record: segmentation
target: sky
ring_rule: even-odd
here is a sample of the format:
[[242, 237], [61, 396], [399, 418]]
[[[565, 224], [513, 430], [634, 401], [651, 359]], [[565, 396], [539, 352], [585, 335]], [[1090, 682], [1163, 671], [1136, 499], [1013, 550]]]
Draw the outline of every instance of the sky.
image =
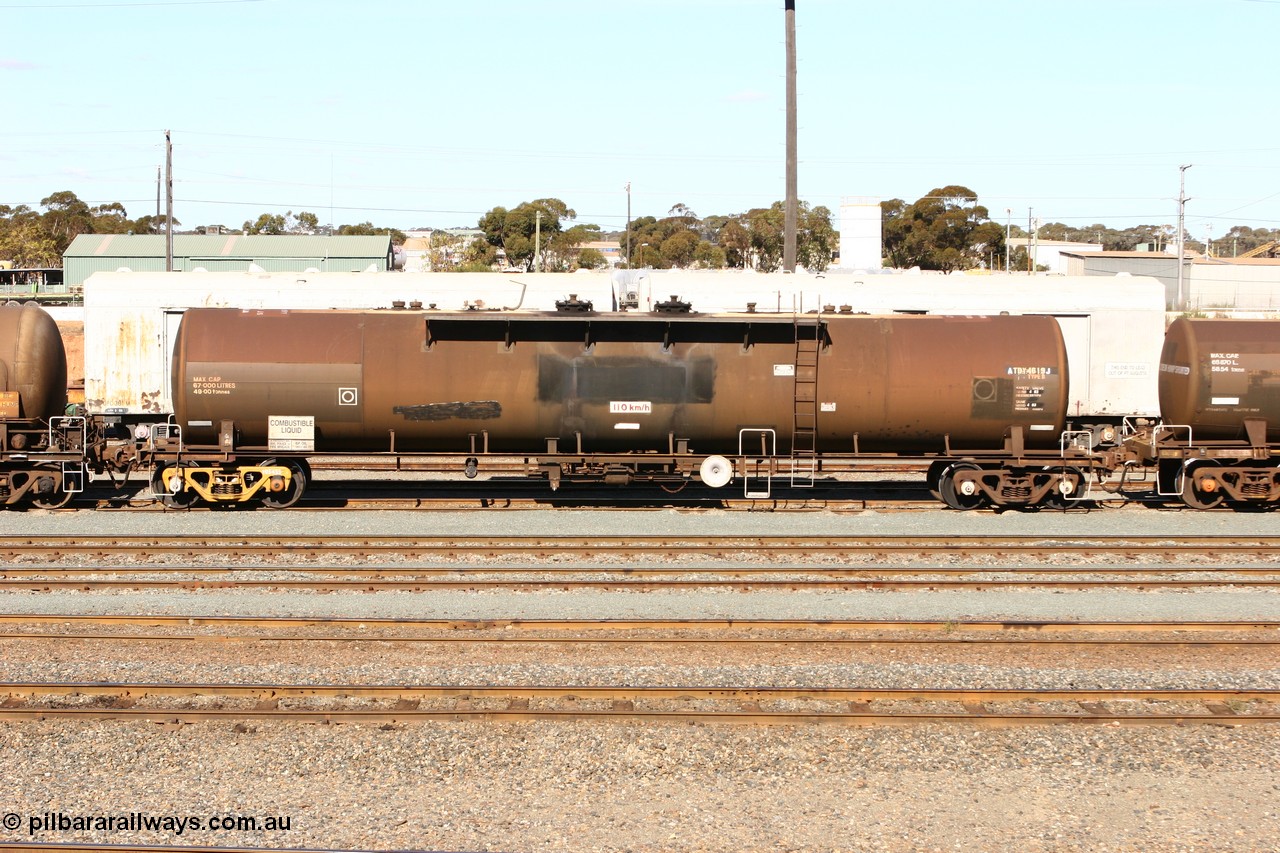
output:
[[[663, 217], [679, 203], [701, 216], [741, 213], [785, 197], [785, 19], [782, 0], [464, 0], [0, 0], [0, 204], [32, 206], [55, 191], [70, 190], [91, 204], [121, 202], [132, 218], [154, 212], [166, 129], [172, 135], [175, 215], [185, 229], [216, 223], [236, 228], [263, 213], [314, 212], [321, 222], [398, 228], [473, 227], [486, 211], [550, 196], [565, 201], [580, 222], [620, 231], [630, 215]], [[837, 211], [846, 197], [915, 200], [949, 184], [968, 187], [994, 220], [1125, 227], [1176, 222], [1180, 175], [1185, 177], [1187, 229], [1196, 240], [1237, 225], [1280, 230], [1280, 113], [1274, 106], [1280, 0], [1017, 0], [796, 0], [799, 190], [802, 201]]]

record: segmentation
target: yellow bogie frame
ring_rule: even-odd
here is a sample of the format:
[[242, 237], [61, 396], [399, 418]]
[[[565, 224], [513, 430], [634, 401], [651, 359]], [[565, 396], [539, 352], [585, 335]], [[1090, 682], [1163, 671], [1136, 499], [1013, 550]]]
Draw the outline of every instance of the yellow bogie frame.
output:
[[288, 492], [293, 484], [295, 472], [287, 465], [245, 465], [231, 469], [182, 465], [163, 467], [153, 480], [157, 497], [168, 498], [170, 502], [189, 505], [190, 501], [182, 498], [196, 497], [210, 503], [240, 503]]

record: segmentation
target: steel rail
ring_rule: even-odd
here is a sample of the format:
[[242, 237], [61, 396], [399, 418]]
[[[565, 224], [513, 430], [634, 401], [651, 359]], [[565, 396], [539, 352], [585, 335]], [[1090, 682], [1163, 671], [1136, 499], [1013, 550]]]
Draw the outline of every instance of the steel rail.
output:
[[490, 555], [520, 553], [562, 554], [566, 551], [623, 554], [654, 553], [715, 553], [738, 550], [775, 553], [860, 552], [870, 555], [902, 554], [983, 554], [1002, 553], [1137, 556], [1171, 552], [1182, 554], [1280, 554], [1280, 536], [1093, 536], [1083, 537], [1003, 536], [966, 539], [962, 537], [866, 537], [678, 536], [530, 537], [258, 536], [132, 536], [106, 537], [60, 536], [0, 537], [0, 553], [13, 556], [35, 554], [169, 553], [204, 554], [279, 554], [288, 552], [390, 554], [402, 557], [421, 554], [453, 554]]
[[701, 575], [726, 576], [754, 576], [805, 575], [834, 578], [885, 577], [927, 575], [961, 576], [978, 574], [991, 575], [1135, 575], [1214, 574], [1280, 576], [1280, 566], [1238, 566], [1218, 565], [1174, 566], [1095, 565], [1057, 566], [888, 566], [884, 567], [739, 565], [723, 566], [632, 566], [497, 565], [483, 566], [471, 565], [414, 567], [394, 564], [375, 567], [322, 566], [310, 564], [289, 564], [224, 566], [166, 564], [118, 566], [103, 564], [88, 566], [0, 567], [0, 579], [82, 577], [90, 581], [105, 575], [185, 575], [234, 578], [238, 575], [264, 573], [314, 575], [376, 579], [388, 577], [437, 577], [451, 575], [551, 575], [555, 576], [618, 575], [629, 577], [659, 577]]
[[[77, 841], [0, 841], [0, 853], [262, 853], [262, 847], [196, 847], [192, 845], [152, 844], [84, 844]], [[281, 853], [357, 853], [356, 850], [329, 850], [313, 848], [289, 847], [285, 848], [270, 848]], [[384, 853], [413, 853], [408, 850], [388, 850]], [[117, 815], [113, 809], [102, 809], [102, 813]], [[59, 811], [55, 807], [48, 811]]]
[[[1071, 580], [1030, 577], [1017, 579], [959, 580], [946, 578], [905, 580], [885, 579], [806, 579], [776, 580], [674, 579], [670, 580], [514, 579], [404, 580], [308, 580], [290, 579], [268, 580], [122, 580], [100, 579], [66, 580], [0, 580], [0, 589], [45, 592], [59, 590], [182, 589], [282, 589], [333, 592], [370, 591], [418, 591], [491, 590], [533, 591], [551, 589], [565, 590], [646, 591], [691, 589], [768, 590], [927, 590], [1036, 588], [1077, 590], [1094, 589], [1216, 589], [1226, 587], [1245, 589], [1268, 589], [1280, 587], [1280, 577], [1272, 580], [1150, 578], [1139, 580]], [[1063, 569], [1059, 574], [1078, 574]]]
[[1194, 724], [1229, 726], [1280, 723], [1280, 714], [1188, 713], [1184, 712], [1119, 714], [1093, 710], [1080, 713], [999, 712], [981, 708], [967, 709], [965, 713], [852, 711], [840, 712], [784, 711], [666, 711], [617, 708], [606, 710], [529, 710], [405, 709], [380, 711], [341, 710], [263, 709], [259, 710], [99, 708], [18, 709], [0, 708], [0, 720], [123, 720], [182, 723], [247, 721], [387, 724], [475, 720], [493, 722], [542, 721], [593, 721], [642, 720], [649, 723], [729, 723], [759, 725], [915, 725], [925, 723], [963, 723], [989, 726], [1079, 724], [1150, 725], [1181, 725]]
[[[842, 699], [830, 694], [825, 701], [843, 703], [845, 710], [761, 710], [756, 697], [779, 700], [787, 697], [762, 695], [757, 687], [735, 696], [725, 689], [713, 689], [716, 695], [698, 695], [687, 690], [677, 695], [646, 695], [650, 699], [738, 702], [738, 708], [676, 710], [635, 707], [635, 687], [625, 692], [606, 687], [591, 696], [580, 686], [557, 697], [545, 695], [546, 687], [481, 695], [475, 688], [432, 697], [438, 701], [454, 700], [453, 708], [422, 708], [419, 699], [400, 695], [395, 706], [382, 709], [279, 707], [280, 699], [305, 697], [264, 696], [254, 708], [137, 707], [131, 695], [119, 698], [123, 707], [0, 706], [0, 720], [137, 720], [175, 722], [266, 720], [300, 722], [406, 723], [433, 720], [644, 720], [650, 722], [725, 722], [759, 724], [800, 724], [831, 723], [855, 725], [955, 722], [1010, 724], [1087, 723], [1170, 724], [1201, 723], [1235, 725], [1280, 722], [1280, 715], [1271, 711], [1238, 713], [1226, 702], [1269, 701], [1250, 692], [1207, 691], [1193, 698], [1188, 691], [1176, 691], [1156, 700], [1112, 694], [1098, 701], [1083, 692], [1069, 698], [1030, 691], [1011, 692], [1007, 699], [982, 698], [981, 691], [954, 691], [951, 696], [899, 690], [897, 697], [883, 695], [870, 699]], [[871, 702], [947, 702], [961, 705], [964, 712], [871, 708]], [[610, 708], [550, 707], [530, 708], [530, 698], [558, 698], [572, 706], [585, 697], [590, 701], [610, 702]], [[1049, 712], [1027, 708], [1025, 702], [1071, 701], [1077, 704], [1080, 713]], [[1121, 713], [1101, 706], [1102, 701], [1142, 703], [1131, 713]], [[1204, 704], [1204, 712], [1187, 712], [1183, 707], [1163, 708], [1152, 702]], [[475, 708], [474, 699], [507, 700], [505, 708]], [[814, 700], [814, 691], [794, 696], [794, 700]], [[855, 697], [860, 692], [849, 690], [843, 694]], [[1013, 709], [1001, 707], [1024, 702]]]
[[611, 619], [523, 619], [517, 618], [449, 619], [329, 617], [102, 614], [50, 614], [0, 613], [0, 624], [38, 624], [206, 627], [310, 628], [321, 627], [366, 630], [390, 628], [463, 631], [502, 630], [542, 631], [569, 630], [705, 630], [788, 630], [843, 631], [900, 630], [953, 633], [964, 631], [1029, 632], [1077, 631], [1095, 633], [1124, 632], [1215, 632], [1280, 631], [1280, 622], [1267, 620], [1195, 621], [1149, 621], [950, 620], [740, 619], [669, 619], [647, 620]]
[[1025, 646], [1107, 648], [1163, 648], [1224, 650], [1280, 647], [1280, 639], [1232, 638], [1211, 640], [1183, 638], [1153, 639], [1124, 639], [1111, 637], [1065, 638], [1036, 636], [1008, 637], [958, 637], [949, 635], [908, 638], [900, 637], [654, 637], [644, 636], [610, 637], [575, 635], [557, 637], [463, 636], [453, 635], [385, 636], [324, 634], [317, 635], [199, 634], [141, 634], [14, 632], [0, 632], [0, 642], [31, 640], [51, 641], [68, 640], [114, 642], [251, 644], [256, 643], [353, 643], [376, 644], [522, 646], [545, 645], [634, 645], [759, 646], [935, 646]]
[[0, 682], [0, 695], [25, 698], [41, 696], [105, 696], [135, 700], [142, 697], [204, 697], [249, 698], [261, 701], [303, 698], [356, 698], [382, 700], [503, 699], [507, 700], [556, 699], [583, 701], [729, 700], [748, 701], [807, 700], [849, 702], [973, 702], [1058, 701], [1271, 702], [1280, 700], [1280, 689], [1218, 688], [1072, 688], [1068, 689], [1012, 688], [974, 689], [927, 688], [789, 687], [758, 686], [734, 687], [615, 685], [525, 685], [299, 684], [120, 682]]

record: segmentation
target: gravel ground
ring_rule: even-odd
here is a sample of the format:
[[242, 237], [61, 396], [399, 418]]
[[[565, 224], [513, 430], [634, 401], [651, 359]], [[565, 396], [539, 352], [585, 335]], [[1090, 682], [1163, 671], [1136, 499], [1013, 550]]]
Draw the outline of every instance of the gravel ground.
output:
[[[985, 728], [966, 724], [866, 728], [598, 723], [431, 723], [407, 726], [267, 724], [38, 723], [0, 723], [0, 811], [18, 816], [19, 829], [0, 831], [3, 840], [331, 848], [493, 850], [783, 850], [1264, 851], [1280, 849], [1280, 728], [1267, 726]], [[976, 592], [380, 593], [355, 596], [204, 590], [198, 592], [8, 593], [0, 597], [0, 612], [135, 613], [557, 618], [572, 617], [947, 619], [1280, 619], [1280, 595], [1256, 592]], [[290, 680], [447, 681], [554, 678], [593, 683], [670, 683], [709, 680], [872, 686], [1028, 686], [1040, 681], [1086, 685], [1276, 687], [1280, 670], [1265, 658], [1095, 662], [892, 653], [809, 660], [700, 661], [673, 650], [662, 660], [605, 651], [576, 666], [550, 656], [509, 661], [452, 660], [407, 648], [346, 662], [339, 652], [319, 661], [252, 645], [203, 645], [171, 659], [140, 648], [124, 673], [144, 680]], [[575, 534], [976, 535], [1271, 534], [1270, 515], [1132, 510], [1091, 513], [756, 513], [551, 511], [435, 512], [0, 513], [0, 535], [83, 534]], [[244, 815], [290, 817], [289, 831], [51, 831], [28, 836], [29, 820], [48, 814]], [[35, 680], [124, 676], [91, 642], [49, 646], [26, 640], [0, 645], [0, 677]]]
[[768, 619], [1119, 621], [1168, 620], [1262, 620], [1280, 623], [1280, 593], [1254, 590], [1199, 592], [1159, 591], [1092, 591], [911, 592], [859, 591], [807, 592], [687, 590], [681, 591], [470, 592], [463, 590], [369, 593], [352, 596], [295, 591], [263, 592], [207, 589], [195, 591], [41, 592], [8, 592], [0, 596], [1, 613], [56, 614], [128, 614], [196, 616], [232, 615], [446, 619]]
[[178, 727], [114, 723], [0, 725], [0, 803], [23, 818], [23, 830], [4, 837], [24, 841], [28, 815], [128, 813], [290, 817], [289, 832], [41, 833], [38, 840], [382, 849], [645, 851], [694, 850], [773, 850], [1266, 851], [1280, 848], [1280, 740], [1272, 728], [1022, 728], [994, 730], [938, 725], [874, 729], [533, 723], [515, 724], [427, 724], [404, 727], [259, 725], [237, 728], [213, 724]]

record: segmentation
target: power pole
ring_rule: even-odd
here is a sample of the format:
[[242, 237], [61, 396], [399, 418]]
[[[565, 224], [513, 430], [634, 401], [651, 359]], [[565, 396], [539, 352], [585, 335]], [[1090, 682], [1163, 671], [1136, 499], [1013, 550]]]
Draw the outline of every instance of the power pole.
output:
[[1028, 263], [1027, 270], [1027, 274], [1030, 275], [1033, 273], [1034, 265], [1034, 261], [1032, 253], [1032, 218], [1033, 208], [1029, 206], [1028, 211], [1027, 242], [1027, 259]]
[[540, 272], [540, 224], [542, 216], [541, 210], [535, 212], [535, 244], [534, 267], [534, 272]]
[[1192, 164], [1187, 164], [1179, 167], [1180, 171], [1180, 190], [1178, 200], [1178, 209], [1176, 245], [1177, 279], [1177, 310], [1185, 312], [1187, 308], [1187, 295], [1184, 290], [1184, 222], [1186, 197], [1185, 196], [1185, 173], [1187, 169], [1191, 168]]
[[628, 181], [625, 185], [625, 189], [627, 197], [627, 210], [626, 237], [626, 261], [628, 270], [632, 268], [631, 247], [631, 183]]
[[1010, 274], [1010, 249], [1009, 242], [1011, 231], [1011, 208], [1006, 208], [1007, 221], [1006, 226], [1005, 261], [1005, 273]]
[[167, 189], [166, 196], [166, 271], [173, 272], [173, 192], [172, 169], [172, 149], [170, 133], [166, 128], [165, 134], [166, 146], [166, 185]]
[[784, 0], [786, 51], [786, 190], [784, 227], [783, 272], [794, 273], [796, 269], [798, 188], [797, 142], [796, 48], [795, 27], [795, 0]]

